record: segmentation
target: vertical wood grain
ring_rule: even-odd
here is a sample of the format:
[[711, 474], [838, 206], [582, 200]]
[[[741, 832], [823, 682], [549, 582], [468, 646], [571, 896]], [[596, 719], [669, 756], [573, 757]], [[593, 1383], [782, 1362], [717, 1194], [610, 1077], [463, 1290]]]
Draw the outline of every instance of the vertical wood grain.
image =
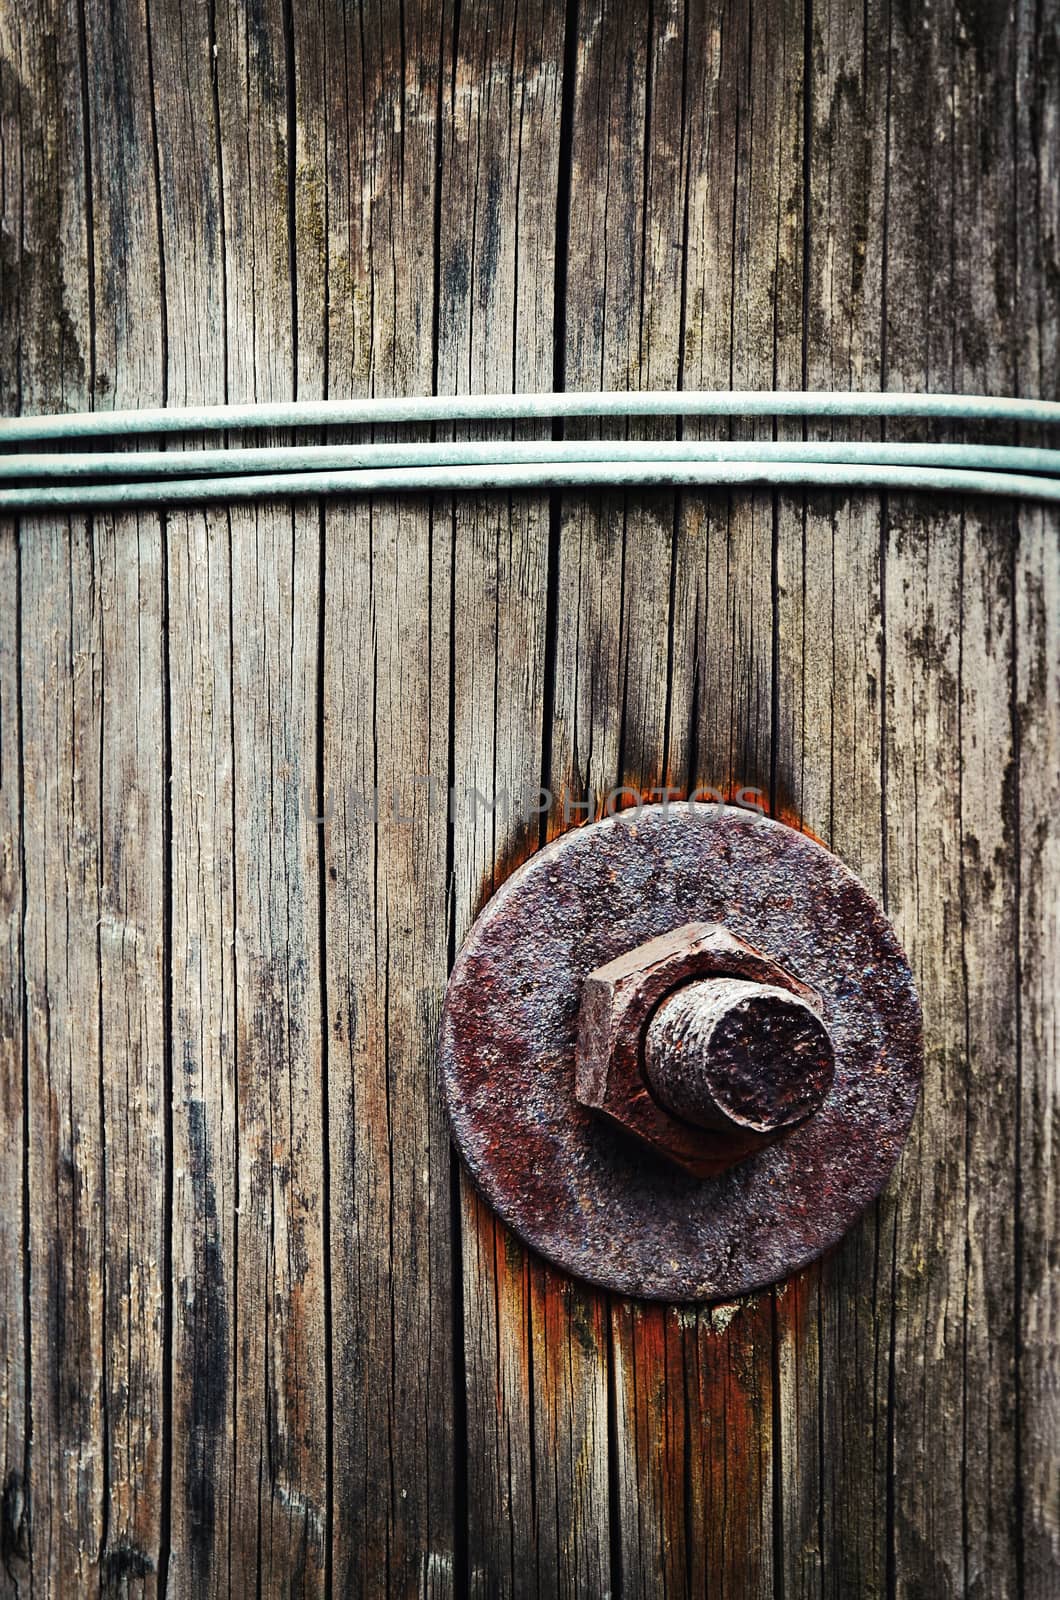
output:
[[1034, 1600], [1044, 1600], [1054, 1585], [1060, 1562], [1060, 1514], [1055, 1457], [1060, 1415], [1055, 1369], [1060, 1320], [1057, 1299], [1057, 1185], [1054, 1167], [1057, 1138], [1057, 1050], [1056, 985], [1051, 976], [1060, 960], [1055, 892], [1058, 870], [1055, 830], [1060, 744], [1058, 677], [1060, 600], [1060, 547], [1056, 514], [1021, 515], [1015, 590], [1015, 687], [1019, 721], [1018, 772], [1020, 912], [1019, 917], [1019, 1032], [1016, 1071], [1019, 1100], [1016, 1145], [1016, 1315], [1018, 1319], [1016, 1402], [1018, 1408], [1016, 1501], [1023, 1592]]
[[171, 1047], [173, 1064], [172, 1205], [172, 1455], [170, 1588], [176, 1594], [225, 1594], [251, 1551], [232, 1553], [234, 1437], [233, 1428], [238, 1110], [235, 1027], [235, 918], [233, 848], [234, 829], [229, 530], [226, 515], [206, 511], [167, 518], [172, 897]]
[[96, 518], [93, 530], [100, 625], [101, 691], [99, 738], [101, 873], [97, 935], [101, 1066], [100, 1108], [104, 1133], [104, 1335], [106, 1503], [101, 1561], [103, 1592], [155, 1592], [161, 1549], [164, 1505], [163, 1452], [166, 1442], [162, 1367], [169, 1356], [164, 1337], [165, 1267], [166, 1085], [163, 992], [163, 825], [162, 552], [158, 517]]
[[[448, 1140], [434, 1066], [434, 1042], [447, 965], [445, 794], [449, 732], [451, 534], [425, 499], [328, 506], [322, 520], [322, 755], [332, 1291], [333, 1585], [336, 1594], [458, 1594], [452, 1184]], [[323, 31], [319, 79], [307, 74], [300, 113], [306, 124], [299, 203], [326, 220], [328, 302], [326, 383], [332, 395], [428, 393], [432, 390], [438, 116], [444, 7], [384, 5], [297, 11], [294, 48], [313, 60], [312, 29]], [[300, 322], [299, 352], [315, 339], [311, 311]], [[305, 378], [318, 386], [326, 375], [310, 361]]]
[[[104, 1592], [154, 1592], [163, 1547], [165, 1052], [163, 1025], [162, 660], [161, 534], [156, 517], [58, 524], [23, 537], [21, 613], [35, 616], [33, 638], [22, 640], [21, 680], [33, 679], [22, 762], [35, 787], [23, 795], [34, 870], [25, 883], [25, 925], [33, 925], [33, 960], [25, 966], [27, 1116], [35, 1097], [42, 1140], [28, 1139], [23, 1193], [29, 1202], [27, 1297], [30, 1357], [39, 1352], [41, 1382], [31, 1395], [28, 1474], [14, 1506], [12, 1582], [27, 1558], [29, 1582], [43, 1593], [93, 1582]], [[40, 83], [63, 83], [62, 137], [28, 77], [22, 109], [21, 240], [37, 270], [16, 273], [18, 396], [23, 404], [155, 404], [161, 396], [163, 347], [156, 308], [159, 256], [153, 175], [137, 168], [136, 135], [150, 151], [150, 73], [145, 18], [134, 10], [120, 35], [100, 38], [92, 6], [78, 18], [42, 9], [21, 16], [8, 60], [15, 74], [39, 55]], [[67, 252], [80, 227], [81, 248]]]
[[[690, 19], [687, 228], [683, 381], [687, 387], [798, 387], [801, 383], [803, 80], [801, 6], [784, 6], [767, 14], [754, 7], [696, 7]], [[775, 704], [784, 680], [778, 682], [775, 565], [781, 519], [790, 512], [766, 493], [747, 496], [685, 496], [679, 520], [673, 634], [672, 777], [679, 790], [770, 804], [776, 744]], [[786, 1326], [797, 1330], [804, 1320], [802, 1299], [789, 1287], [777, 1301], [770, 1292], [691, 1321], [686, 1359], [699, 1375], [692, 1424], [704, 1440], [707, 1498], [694, 1494], [688, 1532], [692, 1580], [703, 1593], [716, 1581], [724, 1594], [771, 1594], [783, 1573], [783, 1527], [776, 1524], [783, 1461], [778, 1410], [778, 1340]], [[734, 421], [733, 436], [773, 436], [772, 424]], [[686, 424], [686, 435], [724, 436], [729, 423]]]
[[[23, 813], [21, 905], [22, 1114], [26, 1123], [20, 1270], [25, 1275], [21, 1495], [16, 1562], [4, 1562], [4, 1583], [55, 1592], [98, 1580], [102, 1495], [100, 1367], [102, 1320], [98, 1015], [95, 928], [98, 918], [98, 782], [92, 653], [95, 618], [86, 574], [85, 529], [62, 522], [34, 526], [32, 543], [19, 529], [17, 630]], [[11, 217], [11, 243], [5, 250], [5, 377], [14, 405], [88, 404], [90, 377], [84, 200], [84, 114], [78, 41], [61, 32], [53, 49], [55, 15], [35, 7], [3, 15], [5, 149], [19, 156], [4, 167], [18, 178], [5, 183], [5, 215]], [[33, 273], [24, 272], [15, 239], [40, 265]], [[65, 259], [81, 266], [62, 275]]]
[[[647, 494], [279, 505], [0, 527], [0, 1373], [0, 1593], [1047, 1596], [1060, 1566], [1056, 1472], [1056, 855], [1059, 566], [1054, 515], [950, 500]], [[546, 6], [533, 0], [36, 1], [0, 7], [0, 386], [6, 411], [271, 397], [594, 386], [945, 387], [1057, 394], [1057, 60], [1050, 6], [748, 5], [732, 0]], [[786, 1285], [716, 1308], [642, 1306], [574, 1284], [527, 1252], [486, 1210], [453, 1164], [432, 1054], [448, 964], [473, 915], [519, 859], [621, 785], [757, 789], [779, 814], [823, 838], [886, 901], [912, 958], [925, 1002], [929, 1066], [915, 1134], [886, 1193], [829, 1257]], [[736, 420], [683, 431], [771, 437], [774, 425]], [[557, 794], [551, 817], [517, 807], [541, 781]]]
[[[28, 1121], [23, 1072], [24, 1039], [22, 969], [23, 882], [19, 628], [18, 600], [6, 608], [0, 626], [0, 968], [3, 974], [0, 996], [0, 1176], [6, 1200], [0, 1219], [0, 1410], [3, 1432], [2, 1484], [0, 1506], [3, 1573], [0, 1583], [10, 1589], [27, 1575], [29, 1552], [28, 1394], [27, 1301], [28, 1280], [23, 1238], [28, 1224], [25, 1185], [28, 1133]], [[0, 522], [0, 580], [4, 592], [17, 597], [19, 581], [17, 537], [13, 523]]]
[[[240, 1573], [257, 1572], [256, 1550], [234, 1545], [235, 1377], [239, 1104], [236, 1076], [234, 834], [231, 589], [231, 532], [228, 514], [203, 508], [166, 516], [166, 711], [168, 723], [169, 973], [168, 993], [171, 1100], [169, 1239], [171, 1314], [168, 1590], [174, 1594], [221, 1595], [234, 1590]], [[152, 5], [153, 89], [164, 283], [168, 398], [175, 403], [222, 402], [227, 391], [223, 166], [214, 93], [213, 12], [205, 3], [184, 6]]]
[[[1011, 510], [954, 502], [929, 510], [902, 497], [889, 506], [885, 559], [887, 901], [924, 995], [927, 1045], [923, 1111], [900, 1165], [896, 1224], [892, 1520], [889, 1555], [899, 1592], [908, 1592], [917, 1572], [940, 1594], [1016, 1594], [1020, 1588], [1015, 1483], [1014, 1299], [1016, 1074], [1009, 1070], [1016, 1042], [1015, 968], [1017, 882], [1013, 799]], [[1013, 36], [1002, 9], [986, 8], [973, 25], [956, 10], [928, 34], [911, 16], [894, 15], [886, 293], [887, 380], [896, 385], [1008, 393], [1016, 384], [1013, 254]]]
[[[572, 84], [561, 380], [566, 388], [675, 387], [679, 371], [681, 284], [672, 266], [680, 250], [683, 207], [683, 91], [686, 24], [682, 5], [577, 8]], [[620, 788], [637, 793], [663, 780], [668, 688], [667, 657], [674, 516], [671, 496], [564, 495], [559, 529], [549, 786], [556, 797], [552, 831], [599, 817]], [[665, 1312], [647, 1306], [634, 1317], [623, 1302], [575, 1290], [593, 1310], [589, 1323], [608, 1368], [611, 1493], [609, 1579], [617, 1592], [659, 1591], [671, 1503], [656, 1480], [668, 1477], [670, 1435], [652, 1421], [662, 1377], [658, 1364]], [[606, 1318], [607, 1344], [595, 1333], [601, 1311]], [[648, 1393], [642, 1389], [647, 1346]], [[672, 424], [653, 431], [672, 436]]]
[[[1015, 844], [1019, 899], [1015, 972], [1017, 1015], [1014, 1219], [1016, 1502], [1020, 1586], [1029, 1600], [1046, 1600], [1060, 1572], [1060, 1474], [1056, 1469], [1056, 1442], [1060, 1435], [1060, 1385], [1057, 1381], [1057, 1353], [1060, 1345], [1060, 1192], [1056, 1171], [1060, 1137], [1060, 1034], [1056, 975], [1060, 968], [1060, 846], [1056, 821], [1060, 808], [1060, 523], [1054, 510], [1029, 508], [1019, 510], [1013, 564], [1012, 706], [1015, 748]], [[1055, 270], [1056, 242], [1060, 236], [1060, 67], [1056, 31], [1046, 7], [1020, 6], [1016, 12], [1016, 54], [1014, 64], [1015, 173], [1011, 202], [1015, 223], [1016, 368], [1021, 390], [1055, 397], [1060, 373], [1060, 277]]]
[[[578, 11], [572, 106], [568, 246], [565, 267], [563, 382], [568, 389], [673, 386], [677, 380], [681, 282], [671, 267], [681, 230], [681, 96], [685, 21], [680, 6], [630, 6]], [[627, 496], [614, 492], [588, 497], [564, 496], [559, 552], [555, 680], [551, 738], [552, 788], [560, 802], [557, 827], [599, 816], [609, 793], [628, 783], [638, 790], [663, 764], [667, 691], [667, 650], [673, 505], [666, 495]]]
[[23, 703], [26, 892], [25, 935], [30, 1226], [29, 1230], [31, 1402], [30, 1553], [33, 1585], [44, 1593], [72, 1592], [98, 1583], [107, 1487], [105, 1456], [103, 1293], [104, 1184], [97, 930], [99, 926], [99, 619], [91, 582], [92, 556], [84, 524], [35, 530], [22, 551]]
[[[461, 1177], [463, 1355], [466, 1404], [468, 1583], [473, 1595], [605, 1593], [609, 1584], [606, 1333], [601, 1297], [568, 1283], [528, 1253], [488, 1211]], [[556, 7], [512, 4], [462, 6], [443, 83], [439, 249], [438, 386], [441, 393], [549, 389], [553, 383], [557, 211], [564, 84], [564, 16]], [[539, 840], [541, 812], [551, 514], [548, 497], [482, 497], [447, 508], [453, 531], [452, 651], [453, 941], [459, 945], [484, 898]], [[548, 426], [518, 433], [547, 438]]]
[[[0, 518], [0, 592], [10, 598], [0, 610], [0, 1184], [7, 1199], [0, 1217], [0, 1422], [3, 1434], [0, 1467], [0, 1592], [8, 1592], [27, 1575], [29, 1554], [29, 1415], [28, 1264], [24, 1245], [29, 1222], [26, 1186], [29, 1123], [25, 1080], [23, 937], [24, 856], [23, 847], [19, 536], [16, 522]], [[8, 413], [19, 408], [18, 335], [22, 313], [22, 286], [7, 228], [22, 209], [21, 187], [29, 129], [24, 129], [21, 82], [12, 57], [13, 43], [8, 19], [0, 22], [0, 212], [4, 219], [0, 257], [0, 298], [7, 310], [0, 322], [0, 402]]]
[[[783, 1506], [782, 1571], [786, 1595], [842, 1594], [845, 1586], [864, 1596], [887, 1593], [888, 1395], [894, 1200], [888, 1190], [823, 1262], [808, 1269], [784, 1296], [794, 1314], [779, 1317], [778, 1388]], [[873, 496], [814, 496], [780, 503], [776, 572], [777, 666], [776, 786], [778, 806], [833, 848], [878, 898], [883, 891], [884, 849], [881, 837], [883, 676], [881, 526], [887, 507]], [[888, 146], [888, 9], [815, 3], [807, 13], [812, 67], [808, 90], [804, 357], [806, 384], [812, 388], [880, 388], [884, 345], [881, 300], [886, 245], [886, 161]], [[826, 426], [809, 423], [808, 436], [829, 437]], [[839, 425], [841, 436], [860, 437], [857, 426]]]
[[[234, 1009], [237, 1116], [237, 1218], [235, 1227], [233, 1545], [246, 1561], [254, 1559], [261, 1589], [322, 1595], [328, 1542], [324, 1290], [324, 1174], [320, 992], [318, 973], [319, 868], [315, 816], [306, 799], [315, 785], [318, 628], [310, 597], [318, 582], [318, 522], [312, 507], [235, 506], [231, 511], [231, 682], [235, 976]], [[287, 176], [291, 161], [286, 20], [279, 4], [259, 10], [220, 6], [216, 10], [216, 87], [223, 166], [228, 395], [232, 398], [281, 398], [294, 392], [297, 285], [292, 268]]]
[[[164, 1561], [169, 1439], [164, 1367], [170, 1358], [166, 1330], [168, 1107], [164, 988], [166, 743], [164, 726], [163, 535], [157, 514], [97, 517], [89, 526], [99, 630], [99, 921], [97, 935], [103, 1240], [104, 1518], [99, 1560], [102, 1593], [155, 1593]], [[86, 3], [83, 24], [91, 210], [91, 334], [97, 406], [157, 405], [164, 396], [165, 333], [160, 296], [162, 263], [153, 150], [152, 69], [146, 7], [131, 5], [121, 28], [110, 28], [108, 8]]]
[[[772, 10], [736, 5], [697, 13], [690, 30], [694, 63], [689, 102], [689, 207], [685, 278], [686, 322], [683, 385], [690, 388], [801, 387], [803, 16], [802, 5], [787, 4]], [[758, 790], [768, 803], [773, 755], [773, 563], [776, 519], [773, 496], [757, 493], [747, 496], [687, 497], [678, 544], [674, 653], [674, 770], [689, 790], [702, 783], [727, 796], [740, 787]], [[769, 419], [748, 424], [734, 418], [732, 437], [773, 437]], [[725, 436], [729, 424], [708, 421], [686, 425], [687, 436]]]

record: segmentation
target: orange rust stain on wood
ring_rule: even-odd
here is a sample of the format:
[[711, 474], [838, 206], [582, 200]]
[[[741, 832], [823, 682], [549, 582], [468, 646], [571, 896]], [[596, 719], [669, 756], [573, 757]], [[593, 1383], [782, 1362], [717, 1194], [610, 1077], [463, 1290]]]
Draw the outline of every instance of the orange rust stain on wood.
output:
[[533, 824], [520, 824], [498, 848], [492, 867], [483, 876], [475, 899], [474, 914], [478, 915], [491, 896], [513, 873], [536, 853], [540, 846], [539, 829], [536, 818]]
[[[465, 1248], [477, 1255], [485, 1274], [485, 1285], [496, 1306], [498, 1322], [504, 1329], [505, 1358], [517, 1364], [520, 1388], [531, 1385], [533, 1371], [544, 1366], [558, 1376], [570, 1367], [572, 1343], [581, 1361], [604, 1362], [607, 1353], [606, 1294], [558, 1269], [524, 1245], [469, 1183], [465, 1225], [467, 1237]], [[499, 1388], [497, 1398], [500, 1405], [503, 1391]]]
[[641, 1584], [705, 1592], [708, 1584], [731, 1583], [734, 1592], [755, 1592], [755, 1574], [767, 1578], [771, 1563], [773, 1468], [774, 1295], [768, 1292], [712, 1307], [683, 1307], [615, 1301], [612, 1319], [617, 1424], [624, 1440], [620, 1492], [624, 1570], [639, 1573]]
[[[485, 1269], [482, 1282], [496, 1307], [497, 1348], [493, 1402], [504, 1433], [510, 1427], [512, 1396], [518, 1395], [529, 1411], [535, 1453], [548, 1460], [567, 1447], [571, 1421], [565, 1399], [572, 1360], [614, 1393], [613, 1424], [624, 1442], [619, 1477], [619, 1531], [626, 1563], [656, 1585], [676, 1581], [692, 1567], [693, 1591], [723, 1577], [738, 1591], [752, 1573], [767, 1574], [772, 1560], [774, 1379], [776, 1339], [802, 1340], [813, 1297], [799, 1292], [799, 1284], [712, 1306], [676, 1306], [614, 1298], [571, 1278], [526, 1249], [475, 1193], [464, 1215], [472, 1223], [465, 1244]], [[570, 1458], [573, 1492], [591, 1493], [592, 1485], [583, 1475], [577, 1450]]]
[[[550, 842], [564, 833], [619, 814], [664, 802], [676, 808], [694, 798], [702, 804], [720, 804], [766, 815], [806, 835], [824, 848], [829, 848], [825, 840], [806, 825], [793, 799], [781, 792], [772, 806], [767, 791], [755, 785], [726, 782], [698, 784], [691, 793], [688, 787], [660, 781], [627, 783], [598, 798], [593, 817], [579, 817], [565, 826], [559, 825], [563, 812], [553, 812], [546, 832]], [[475, 902], [475, 915], [479, 914], [490, 898], [504, 882], [537, 853], [541, 843], [537, 826], [519, 825], [499, 848], [490, 870], [483, 875]], [[582, 802], [567, 801], [571, 805]]]

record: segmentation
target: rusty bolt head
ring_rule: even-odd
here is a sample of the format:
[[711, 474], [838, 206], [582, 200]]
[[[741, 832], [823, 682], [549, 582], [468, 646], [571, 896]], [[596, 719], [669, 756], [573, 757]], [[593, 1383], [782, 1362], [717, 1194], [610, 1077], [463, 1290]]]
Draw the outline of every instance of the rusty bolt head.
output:
[[831, 1085], [834, 1068], [832, 1045], [818, 1011], [818, 996], [770, 958], [717, 923], [691, 923], [643, 944], [587, 974], [582, 989], [576, 1062], [576, 1098], [699, 1178], [718, 1174], [785, 1135], [819, 1108]]
[[834, 1053], [828, 1032], [817, 1013], [800, 996], [780, 987], [734, 977], [717, 976], [688, 983], [662, 1002], [650, 1020], [645, 1036], [644, 1064], [647, 1080], [657, 1099], [677, 1116], [702, 1128], [771, 1133], [799, 1124], [820, 1107], [834, 1076]]

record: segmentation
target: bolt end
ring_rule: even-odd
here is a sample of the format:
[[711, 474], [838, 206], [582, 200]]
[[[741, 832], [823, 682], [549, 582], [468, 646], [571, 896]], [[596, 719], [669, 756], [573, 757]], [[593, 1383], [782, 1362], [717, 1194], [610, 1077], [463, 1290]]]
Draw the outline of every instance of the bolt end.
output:
[[644, 1064], [650, 1087], [662, 1105], [687, 1122], [708, 1129], [777, 1133], [803, 1122], [819, 1108], [828, 1093], [834, 1074], [834, 1051], [825, 1023], [802, 998], [782, 988], [729, 977], [715, 977], [689, 983], [665, 999], [655, 1012], [646, 1034]]

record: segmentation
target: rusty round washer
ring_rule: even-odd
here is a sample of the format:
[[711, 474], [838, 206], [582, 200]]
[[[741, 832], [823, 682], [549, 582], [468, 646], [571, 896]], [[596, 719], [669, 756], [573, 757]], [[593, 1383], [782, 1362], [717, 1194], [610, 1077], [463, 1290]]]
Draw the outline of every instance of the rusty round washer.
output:
[[[732, 1297], [789, 1275], [838, 1240], [883, 1186], [905, 1141], [916, 1106], [922, 1071], [922, 1020], [911, 971], [889, 922], [863, 886], [833, 855], [803, 834], [745, 811], [683, 803], [634, 810], [564, 834], [529, 860], [493, 896], [473, 926], [457, 959], [446, 995], [440, 1034], [441, 1062], [454, 1138], [485, 1199], [530, 1246], [572, 1274], [625, 1294], [668, 1300], [706, 1300]], [[645, 941], [692, 921], [716, 922], [772, 957], [816, 992], [836, 1052], [833, 1084], [820, 1110], [790, 1135], [713, 1178], [696, 1179], [650, 1151], [577, 1102], [574, 1063], [581, 981], [587, 973]]]

